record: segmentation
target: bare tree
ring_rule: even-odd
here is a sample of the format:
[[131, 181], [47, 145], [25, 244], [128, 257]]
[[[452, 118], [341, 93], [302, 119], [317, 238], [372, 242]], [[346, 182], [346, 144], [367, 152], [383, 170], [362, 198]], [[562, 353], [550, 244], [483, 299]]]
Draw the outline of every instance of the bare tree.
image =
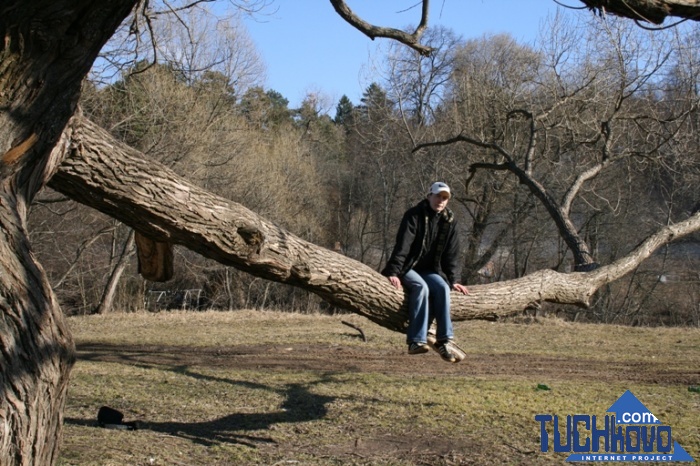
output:
[[156, 27], [159, 63], [167, 63], [176, 71], [181, 73], [190, 84], [196, 81], [201, 81], [205, 75], [215, 73], [226, 78], [222, 84], [231, 90], [233, 94], [242, 95], [249, 89], [262, 83], [266, 74], [265, 66], [239, 15], [223, 20], [206, 10], [188, 9], [179, 13], [177, 18], [170, 16], [159, 18]]
[[[491, 126], [476, 128], [478, 136], [462, 133], [445, 140], [420, 144], [414, 150], [465, 142], [494, 153], [495, 161], [470, 163], [470, 171], [489, 170], [509, 172], [539, 200], [555, 223], [561, 237], [573, 254], [575, 271], [587, 271], [598, 266], [589, 247], [572, 219], [574, 205], [586, 185], [611, 166], [631, 158], [652, 159], [677, 133], [683, 122], [695, 108], [694, 104], [676, 111], [655, 115], [648, 106], [642, 107], [639, 96], [649, 82], [663, 70], [669, 55], [666, 42], [638, 36], [627, 24], [611, 21], [588, 26], [588, 43], [597, 45], [596, 53], [601, 53], [600, 65], [595, 65], [595, 57], [582, 57], [585, 68], [577, 67], [567, 76], [561, 70], [570, 63], [558, 61], [562, 54], [562, 40], [552, 42], [557, 44], [551, 55], [558, 58], [551, 60], [551, 80], [539, 78], [547, 87], [537, 85], [530, 98], [507, 103], [496, 130]], [[567, 175], [559, 169], [568, 158], [573, 158], [572, 172]], [[575, 38], [569, 37], [568, 50], [581, 45]], [[555, 196], [556, 189], [562, 189], [561, 196]], [[604, 189], [596, 190], [602, 198]], [[636, 137], [641, 126], [644, 133]]]
[[126, 241], [123, 242], [121, 248], [115, 258], [114, 264], [111, 269], [108, 280], [104, 287], [102, 295], [98, 305], [94, 312], [96, 314], [102, 314], [112, 310], [118, 285], [121, 277], [129, 263], [129, 258], [133, 256], [135, 242], [133, 229], [128, 234]]
[[398, 44], [392, 44], [385, 62], [389, 96], [395, 102], [406, 120], [408, 131], [412, 132], [411, 127], [416, 126], [421, 127], [434, 120], [434, 112], [442, 103], [442, 99], [448, 86], [450, 76], [454, 66], [455, 54], [459, 39], [453, 32], [443, 27], [428, 28], [424, 36], [424, 43], [432, 49], [431, 55], [426, 56]]

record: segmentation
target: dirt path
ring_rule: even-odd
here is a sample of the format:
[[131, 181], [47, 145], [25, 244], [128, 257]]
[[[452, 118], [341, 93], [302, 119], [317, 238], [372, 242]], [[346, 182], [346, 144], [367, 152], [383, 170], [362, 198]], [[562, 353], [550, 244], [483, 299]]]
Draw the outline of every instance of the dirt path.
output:
[[311, 345], [204, 347], [199, 348], [171, 346], [122, 346], [95, 344], [78, 344], [78, 359], [97, 361], [155, 365], [251, 368], [277, 370], [298, 370], [357, 372], [376, 372], [388, 374], [414, 373], [443, 375], [456, 374], [480, 377], [535, 378], [545, 380], [588, 380], [661, 384], [679, 384], [700, 385], [700, 368], [670, 368], [654, 361], [629, 363], [620, 361], [596, 361], [583, 358], [559, 357], [541, 357], [519, 354], [469, 354], [466, 360], [458, 364], [444, 363], [435, 353], [413, 356], [401, 353], [400, 349], [383, 351], [368, 348], [333, 345]]

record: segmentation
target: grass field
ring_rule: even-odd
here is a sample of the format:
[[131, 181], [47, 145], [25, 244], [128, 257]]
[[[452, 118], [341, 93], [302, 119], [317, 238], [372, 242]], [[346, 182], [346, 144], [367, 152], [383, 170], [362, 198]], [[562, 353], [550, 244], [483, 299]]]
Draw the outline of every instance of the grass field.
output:
[[[696, 460], [700, 459], [700, 394], [692, 390], [700, 384], [700, 329], [650, 328], [573, 324], [550, 318], [530, 323], [456, 322], [455, 335], [469, 357], [460, 364], [445, 363], [434, 353], [412, 356], [405, 354], [404, 336], [384, 329], [355, 315], [325, 316], [252, 311], [115, 314], [69, 318], [79, 352], [68, 397], [60, 465], [538, 465], [564, 464], [567, 454], [551, 452], [540, 452], [540, 432], [536, 414], [590, 414], [600, 416], [628, 389], [664, 424], [672, 427], [673, 437]], [[96, 413], [103, 404], [124, 412], [124, 421], [139, 421], [140, 429], [133, 431], [96, 428]], [[366, 342], [357, 331], [341, 322], [347, 321], [365, 330]]]

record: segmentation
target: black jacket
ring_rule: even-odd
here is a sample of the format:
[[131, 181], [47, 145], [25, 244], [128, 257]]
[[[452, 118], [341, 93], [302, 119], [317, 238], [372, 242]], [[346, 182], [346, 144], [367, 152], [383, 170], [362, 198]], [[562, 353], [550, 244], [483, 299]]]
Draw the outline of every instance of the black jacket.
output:
[[[456, 283], [460, 283], [462, 266], [459, 239], [457, 231], [457, 223], [451, 210], [447, 209], [440, 213], [433, 212], [427, 199], [423, 201], [406, 211], [401, 222], [392, 254], [381, 273], [386, 276], [395, 276], [400, 277], [418, 265], [424, 269], [428, 268], [442, 276], [451, 287]], [[437, 230], [433, 232], [432, 238], [428, 236], [431, 230], [430, 225], [433, 215], [437, 215], [436, 226]]]

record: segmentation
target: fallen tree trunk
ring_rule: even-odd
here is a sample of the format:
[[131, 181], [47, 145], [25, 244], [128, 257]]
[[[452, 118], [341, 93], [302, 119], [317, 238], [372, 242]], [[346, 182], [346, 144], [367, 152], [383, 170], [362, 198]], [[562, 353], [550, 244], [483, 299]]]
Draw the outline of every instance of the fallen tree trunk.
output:
[[[63, 162], [49, 184], [53, 188], [77, 201], [118, 219], [153, 240], [182, 245], [209, 258], [259, 277], [303, 288], [320, 296], [328, 302], [364, 316], [382, 326], [399, 331], [405, 329], [404, 294], [391, 286], [386, 278], [364, 264], [303, 240], [255, 214], [241, 205], [212, 194], [190, 183], [167, 168], [112, 138], [107, 132], [83, 117], [75, 116], [69, 126], [72, 139]], [[541, 270], [520, 279], [470, 287], [471, 295], [453, 294], [453, 320], [480, 319], [511, 315], [544, 301], [587, 306], [596, 289], [629, 273], [661, 245], [700, 229], [700, 212], [684, 221], [661, 229], [624, 258], [591, 272], [564, 274], [549, 270]]]

